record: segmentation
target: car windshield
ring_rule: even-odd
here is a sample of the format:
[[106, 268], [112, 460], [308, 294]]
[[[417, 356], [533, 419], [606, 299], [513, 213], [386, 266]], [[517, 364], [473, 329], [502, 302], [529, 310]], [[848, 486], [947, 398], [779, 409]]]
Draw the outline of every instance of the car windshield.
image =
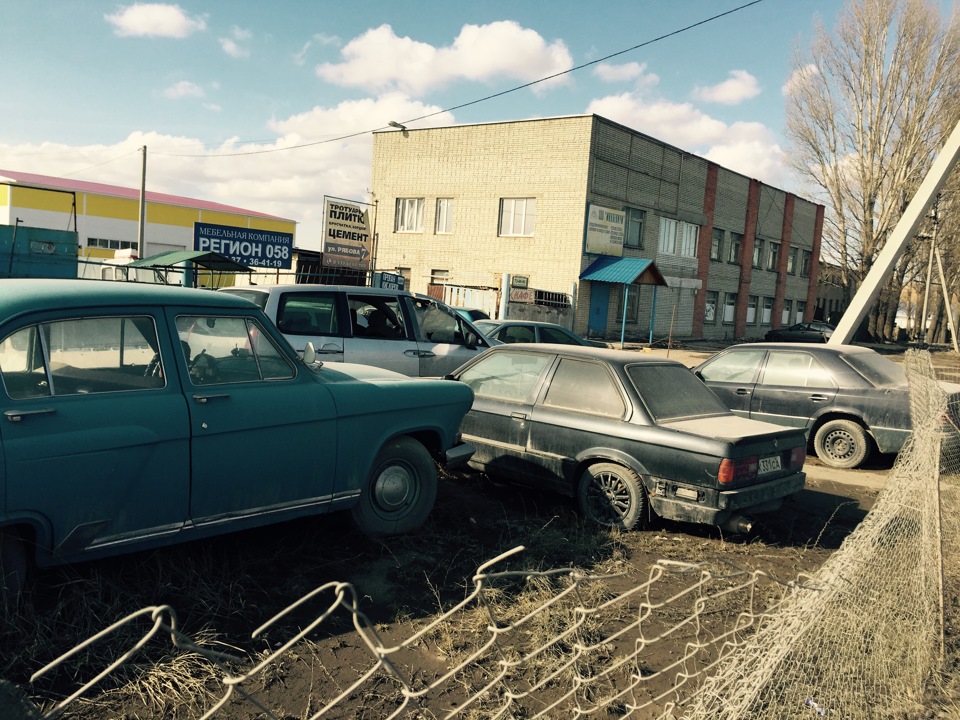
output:
[[874, 385], [881, 386], [907, 384], [906, 376], [902, 366], [877, 353], [870, 352], [842, 354], [841, 358], [856, 371]]
[[681, 365], [639, 364], [626, 367], [628, 375], [654, 421], [663, 422], [684, 418], [726, 414], [730, 412], [713, 392], [687, 368]]
[[473, 323], [479, 330], [485, 334], [489, 334], [496, 330], [500, 325], [502, 323], [490, 320], [478, 320]]

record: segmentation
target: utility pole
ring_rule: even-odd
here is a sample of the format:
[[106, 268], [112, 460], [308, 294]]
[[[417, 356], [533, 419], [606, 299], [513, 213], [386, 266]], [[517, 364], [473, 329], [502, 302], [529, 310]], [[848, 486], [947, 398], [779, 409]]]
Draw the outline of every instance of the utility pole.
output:
[[138, 241], [137, 248], [138, 257], [143, 257], [144, 253], [144, 237], [145, 215], [145, 188], [146, 174], [147, 152], [147, 147], [145, 144], [141, 149], [143, 154], [142, 161], [142, 170], [139, 201]]

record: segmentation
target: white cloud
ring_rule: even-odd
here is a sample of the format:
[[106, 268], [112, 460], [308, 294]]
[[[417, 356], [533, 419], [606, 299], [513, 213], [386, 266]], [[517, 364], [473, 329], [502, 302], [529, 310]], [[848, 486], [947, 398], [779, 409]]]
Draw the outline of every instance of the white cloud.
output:
[[807, 82], [811, 78], [819, 74], [819, 70], [816, 65], [808, 64], [792, 73], [781, 89], [783, 95], [789, 95], [796, 91], [799, 87]]
[[693, 95], [696, 99], [708, 102], [731, 105], [738, 104], [759, 94], [761, 90], [755, 77], [745, 70], [732, 70], [730, 78], [718, 84], [711, 86], [694, 88]]
[[645, 63], [630, 62], [619, 65], [604, 63], [597, 64], [592, 73], [604, 82], [616, 82], [637, 81], [646, 85], [653, 85], [659, 82], [659, 77], [652, 73], [646, 73], [647, 67]]
[[777, 142], [775, 134], [762, 124], [754, 122], [739, 122], [729, 125], [710, 116], [689, 103], [675, 103], [664, 100], [651, 101], [635, 93], [622, 93], [593, 100], [585, 111], [608, 118], [684, 150], [707, 158], [724, 167], [777, 187], [784, 187], [795, 182], [785, 162], [784, 152]]
[[230, 37], [219, 38], [219, 43], [226, 54], [235, 58], [244, 58], [250, 55], [249, 49], [243, 47], [240, 43], [247, 41], [252, 37], [252, 32], [235, 26], [231, 27]]
[[[398, 37], [389, 25], [381, 25], [350, 41], [341, 51], [344, 62], [320, 64], [316, 70], [319, 77], [336, 85], [364, 87], [381, 91], [397, 89], [416, 97], [458, 79], [488, 82], [498, 77], [527, 82], [572, 68], [572, 57], [562, 40], [549, 44], [536, 32], [511, 21], [501, 21], [483, 25], [465, 25], [450, 46], [440, 48], [405, 37]], [[566, 76], [538, 85], [537, 89], [566, 82]]]
[[104, 19], [114, 27], [114, 34], [123, 37], [155, 37], [184, 38], [198, 31], [206, 30], [206, 16], [188, 16], [179, 5], [155, 3], [136, 3], [122, 7], [112, 15], [105, 15]]
[[191, 97], [202, 98], [205, 94], [202, 88], [196, 84], [188, 81], [181, 81], [163, 90], [163, 96], [169, 99], [178, 99]]
[[295, 64], [302, 67], [306, 62], [306, 57], [308, 52], [314, 43], [323, 46], [340, 46], [342, 42], [339, 36], [318, 33], [313, 36], [311, 40], [306, 42], [298, 52], [294, 53], [293, 58]]
[[[216, 202], [297, 221], [297, 247], [320, 250], [322, 241], [323, 216], [322, 197], [328, 195], [366, 201], [371, 169], [372, 136], [369, 132], [337, 141], [343, 135], [385, 126], [390, 119], [422, 116], [441, 110], [394, 92], [379, 98], [343, 102], [333, 107], [317, 107], [294, 116], [272, 121], [268, 127], [276, 133], [275, 141], [268, 143], [240, 143], [235, 137], [212, 149], [195, 138], [136, 132], [110, 145], [76, 146], [48, 143], [37, 145], [0, 145], [0, 154], [6, 166], [22, 171], [139, 188], [142, 163], [138, 149], [145, 145], [149, 148], [146, 185], [148, 190]], [[455, 122], [451, 114], [443, 113], [416, 126], [447, 125]], [[307, 147], [283, 150], [310, 143]]]

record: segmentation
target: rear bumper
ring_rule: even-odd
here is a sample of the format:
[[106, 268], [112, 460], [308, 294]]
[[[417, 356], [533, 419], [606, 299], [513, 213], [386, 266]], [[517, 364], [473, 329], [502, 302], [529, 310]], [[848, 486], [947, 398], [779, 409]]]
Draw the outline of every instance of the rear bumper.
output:
[[449, 469], [457, 468], [466, 465], [475, 452], [475, 446], [462, 442], [448, 449], [445, 454], [444, 461], [444, 468]]
[[[651, 505], [656, 513], [664, 518], [687, 522], [718, 525], [724, 523], [735, 513], [748, 512], [752, 509], [758, 512], [766, 512], [777, 509], [784, 498], [801, 490], [805, 483], [805, 473], [798, 472], [791, 475], [751, 486], [721, 491], [704, 488], [700, 486], [674, 483], [658, 483], [654, 491], [648, 493]], [[684, 494], [697, 496], [696, 500], [683, 498]]]

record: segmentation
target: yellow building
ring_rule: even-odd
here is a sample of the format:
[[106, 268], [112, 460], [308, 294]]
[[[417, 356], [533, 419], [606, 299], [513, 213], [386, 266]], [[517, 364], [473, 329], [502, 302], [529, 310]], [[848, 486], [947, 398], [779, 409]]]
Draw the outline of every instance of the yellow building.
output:
[[[218, 203], [148, 191], [145, 195], [145, 220], [143, 230], [143, 248], [139, 247], [140, 193], [137, 189], [0, 169], [0, 225], [77, 231], [78, 277], [113, 277], [114, 266], [105, 266], [103, 262], [149, 257], [165, 252], [196, 250], [201, 227], [224, 227], [227, 233], [249, 234], [250, 240], [244, 244], [219, 244], [214, 250], [248, 266], [289, 271], [294, 257], [296, 221]], [[275, 241], [286, 247], [283, 258], [277, 247], [266, 247]]]

